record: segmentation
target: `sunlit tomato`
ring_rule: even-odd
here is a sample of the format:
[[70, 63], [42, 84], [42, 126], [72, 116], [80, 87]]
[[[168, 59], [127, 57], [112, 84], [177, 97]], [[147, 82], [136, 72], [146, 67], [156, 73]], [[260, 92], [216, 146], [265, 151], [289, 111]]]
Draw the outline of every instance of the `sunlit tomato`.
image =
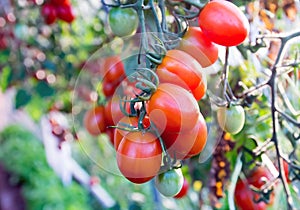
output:
[[[115, 149], [117, 149], [120, 143], [124, 136], [126, 136], [129, 132], [130, 131], [124, 130], [122, 128], [126, 128], [126, 126], [130, 128], [138, 128], [139, 117], [129, 117], [125, 116], [118, 122], [117, 126], [120, 127], [121, 129], [116, 128], [114, 134], [114, 145]], [[145, 129], [146, 128], [150, 126], [149, 118], [146, 116], [143, 121], [143, 125]]]
[[223, 130], [227, 132], [232, 134], [236, 134], [240, 132], [242, 129], [244, 125], [245, 121], [245, 112], [242, 106], [238, 105], [232, 105], [229, 107], [219, 107], [217, 111], [217, 119], [220, 126]]
[[113, 84], [119, 83], [125, 78], [125, 74], [124, 65], [119, 56], [109, 56], [104, 59], [102, 65], [102, 69], [100, 69], [100, 70], [103, 75], [103, 76], [107, 82], [115, 83]]
[[55, 7], [52, 5], [47, 3], [43, 5], [42, 4], [41, 13], [44, 18], [46, 24], [53, 24], [55, 21], [57, 17], [57, 15]]
[[138, 24], [138, 18], [137, 14], [135, 10], [131, 8], [125, 8], [115, 7], [110, 10], [109, 13], [108, 17], [109, 25], [113, 33], [117, 36], [122, 37], [126, 36], [131, 35], [137, 30]]
[[[253, 201], [259, 199], [259, 195], [250, 189], [250, 185], [252, 185], [257, 188], [258, 188], [262, 187], [265, 183], [265, 182], [270, 180], [274, 178], [273, 177], [271, 173], [266, 168], [262, 167], [257, 167], [259, 168], [254, 169], [252, 173], [248, 176], [246, 180], [239, 179], [237, 182], [235, 190], [235, 202], [239, 209], [244, 210], [244, 209], [251, 210], [263, 210], [267, 209], [268, 206], [269, 205], [262, 201], [258, 203], [256, 203]], [[272, 193], [270, 201], [270, 204], [272, 204], [274, 200], [274, 194]]]
[[157, 174], [159, 170], [161, 165], [162, 155], [162, 151], [160, 143], [156, 136], [149, 132], [136, 131], [138, 132], [129, 132], [122, 140], [118, 147], [116, 157], [118, 166], [122, 174], [131, 182], [139, 184], [144, 183], [150, 180]]
[[[169, 50], [160, 65], [158, 65], [156, 72], [159, 78], [161, 83], [170, 83], [178, 85], [188, 90], [188, 91], [192, 91], [197, 88], [203, 88], [202, 92], [205, 93], [206, 85], [206, 80], [205, 76], [202, 72], [202, 68], [200, 64], [190, 55], [183, 51], [179, 50]], [[203, 85], [199, 84], [203, 83]]]
[[203, 149], [206, 143], [207, 139], [207, 128], [206, 123], [201, 113], [200, 112], [198, 120], [195, 126], [189, 130], [184, 132], [177, 133], [165, 132], [162, 134], [162, 138], [168, 150], [168, 152], [171, 156], [172, 157], [176, 156], [176, 159], [185, 159], [199, 154]]
[[213, 43], [203, 34], [202, 30], [198, 27], [189, 27], [186, 33], [180, 43], [179, 49], [186, 52], [187, 53], [192, 56], [199, 62], [202, 67], [207, 67], [215, 63], [218, 58], [218, 50], [217, 46]]
[[195, 127], [200, 114], [199, 106], [197, 102], [191, 93], [179, 86], [173, 84], [167, 83], [161, 83], [158, 87], [156, 91], [151, 97], [148, 104], [149, 120], [153, 122], [160, 132], [166, 131], [167, 132], [181, 132], [190, 130]]
[[180, 168], [176, 169], [172, 169], [165, 172], [163, 172], [159, 174], [155, 177], [155, 185], [158, 191], [163, 195], [167, 197], [172, 197], [179, 193], [182, 187], [183, 187], [184, 179], [182, 172]]
[[175, 195], [174, 198], [179, 199], [185, 197], [187, 195], [189, 188], [189, 184], [187, 180], [187, 179], [184, 178], [183, 186], [182, 187], [178, 194]]
[[74, 21], [75, 17], [74, 13], [73, 12], [72, 7], [69, 5], [59, 5], [56, 7], [57, 17], [60, 19], [68, 23], [70, 23]]
[[249, 31], [249, 23], [246, 17], [238, 7], [232, 3], [228, 1], [224, 0], [214, 0], [208, 2], [201, 11], [199, 17], [199, 25], [203, 32], [205, 36], [211, 40], [211, 41], [223, 46], [235, 46], [241, 44], [245, 40], [248, 35]]
[[84, 118], [84, 125], [87, 130], [91, 135], [95, 135], [95, 136], [100, 134], [106, 130], [106, 125], [104, 115], [104, 107], [102, 106], [98, 106], [96, 107], [91, 109], [86, 112]]

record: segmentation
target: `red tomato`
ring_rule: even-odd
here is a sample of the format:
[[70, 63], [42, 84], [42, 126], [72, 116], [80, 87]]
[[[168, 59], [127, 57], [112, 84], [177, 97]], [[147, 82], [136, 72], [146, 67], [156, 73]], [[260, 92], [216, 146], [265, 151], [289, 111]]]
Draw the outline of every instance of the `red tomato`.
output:
[[54, 6], [48, 3], [47, 3], [43, 5], [42, 4], [41, 13], [44, 18], [46, 24], [53, 24], [55, 21], [57, 17], [57, 14]]
[[62, 4], [64, 5], [57, 5], [56, 9], [57, 15], [58, 18], [68, 23], [70, 23], [74, 21], [75, 17], [73, 13], [72, 7], [70, 5], [66, 5]]
[[215, 63], [218, 58], [218, 47], [207, 38], [199, 27], [189, 27], [181, 42], [180, 43], [179, 49], [186, 52], [187, 53], [192, 56], [199, 62], [202, 67], [207, 67]]
[[102, 82], [102, 89], [103, 93], [106, 97], [110, 97], [113, 96], [117, 88], [117, 86], [113, 83], [110, 82], [105, 79]]
[[183, 51], [179, 50], [169, 50], [164, 58], [162, 62], [157, 68], [156, 72], [159, 78], [161, 83], [170, 83], [178, 85], [190, 91], [191, 91], [198, 87], [200, 83], [205, 82], [206, 84], [205, 75], [201, 73], [202, 68], [200, 64], [190, 55]]
[[174, 198], [179, 199], [185, 197], [187, 194], [189, 189], [189, 185], [188, 181], [184, 178], [183, 186], [182, 187], [178, 194], [174, 196]]
[[114, 145], [114, 134], [116, 129], [114, 128], [106, 128], [105, 132], [107, 135], [109, 139], [111, 144]]
[[102, 106], [98, 106], [96, 107], [91, 109], [86, 112], [84, 118], [84, 125], [87, 130], [90, 134], [95, 136], [100, 134], [106, 130], [106, 125], [104, 115], [104, 107]]
[[198, 101], [202, 99], [206, 92], [207, 88], [206, 80], [202, 80], [196, 88], [192, 90], [192, 93], [195, 99]]
[[102, 67], [103, 69], [99, 70], [104, 73], [103, 77], [107, 80], [107, 82], [115, 83], [119, 84], [125, 77], [125, 74], [124, 65], [119, 56], [109, 56], [111, 57], [107, 57], [103, 60]]
[[211, 40], [211, 41], [223, 46], [235, 46], [241, 44], [245, 40], [248, 35], [249, 31], [249, 23], [246, 17], [238, 7], [232, 3], [228, 1], [224, 0], [214, 0], [207, 3], [201, 11], [199, 17], [199, 25], [203, 32], [205, 36]]
[[176, 155], [176, 159], [186, 159], [199, 154], [203, 149], [206, 143], [207, 139], [207, 128], [206, 123], [201, 113], [200, 112], [198, 120], [195, 126], [189, 130], [184, 132], [176, 133], [165, 132], [162, 134], [162, 138], [168, 150], [168, 152], [171, 156], [171, 157], [175, 158], [174, 155]]
[[[265, 184], [264, 180], [269, 181], [267, 180], [273, 179], [273, 177], [271, 173], [266, 168], [262, 167], [258, 167], [248, 176], [247, 180], [243, 180], [239, 179], [236, 185], [235, 192], [235, 197], [236, 205], [237, 205], [239, 209], [244, 210], [244, 209], [251, 210], [263, 210], [267, 209], [268, 205], [270, 205], [264, 202], [254, 203], [253, 199], [257, 200], [259, 197], [259, 195], [252, 191], [249, 186], [252, 185], [257, 188], [259, 188]], [[272, 194], [271, 197], [270, 204], [272, 204], [274, 200], [274, 194]]]
[[161, 83], [158, 87], [156, 91], [151, 97], [148, 104], [149, 120], [153, 122], [160, 132], [166, 131], [167, 132], [177, 132], [186, 131], [190, 130], [195, 127], [200, 114], [199, 106], [197, 102], [191, 93], [179, 86], [173, 84], [167, 83]]
[[144, 183], [152, 179], [159, 171], [161, 165], [162, 155], [162, 151], [160, 143], [156, 136], [149, 132], [145, 132], [139, 131], [137, 132], [131, 132], [126, 135], [122, 140], [117, 150], [116, 158], [117, 160], [117, 164], [122, 174], [131, 182], [139, 184]]
[[70, 0], [51, 0], [51, 3], [54, 5], [70, 5], [71, 4]]

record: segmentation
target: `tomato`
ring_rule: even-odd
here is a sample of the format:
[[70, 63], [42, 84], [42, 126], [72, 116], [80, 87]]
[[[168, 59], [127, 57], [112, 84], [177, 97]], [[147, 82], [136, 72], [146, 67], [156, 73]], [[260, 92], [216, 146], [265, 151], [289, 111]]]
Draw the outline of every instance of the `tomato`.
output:
[[113, 144], [114, 146], [114, 134], [116, 129], [114, 128], [106, 128], [105, 132], [107, 135], [112, 146]]
[[72, 7], [69, 5], [68, 5], [62, 4], [64, 5], [59, 5], [56, 7], [57, 17], [62, 20], [68, 23], [70, 23], [74, 21], [75, 17], [74, 13], [73, 12]]
[[117, 86], [113, 83], [110, 82], [105, 79], [102, 82], [102, 88], [103, 94], [107, 97], [109, 97], [113, 96], [118, 86]]
[[179, 86], [173, 84], [165, 83], [159, 84], [157, 89], [151, 97], [148, 104], [148, 109], [149, 117], [150, 121], [154, 123], [160, 133], [164, 131], [169, 132], [177, 132], [186, 131], [192, 129], [196, 124], [200, 114], [200, 112], [198, 104], [191, 93]]
[[162, 138], [168, 150], [168, 152], [171, 156], [171, 157], [175, 158], [174, 155], [176, 155], [176, 159], [184, 159], [189, 158], [198, 154], [202, 151], [206, 143], [207, 139], [207, 128], [206, 123], [201, 113], [200, 112], [196, 125], [188, 131], [177, 133], [166, 132], [162, 133]]
[[57, 14], [54, 6], [50, 4], [47, 4], [47, 3], [43, 5], [42, 4], [41, 13], [44, 18], [46, 24], [53, 24], [55, 21], [57, 17]]
[[163, 195], [167, 197], [172, 197], [178, 194], [180, 191], [182, 187], [184, 182], [184, 178], [182, 172], [180, 168], [176, 169], [172, 169], [165, 172], [163, 172], [159, 174], [155, 177], [155, 185], [158, 191]]
[[136, 132], [129, 132], [122, 140], [118, 147], [116, 157], [118, 166], [122, 174], [131, 182], [139, 184], [144, 183], [150, 180], [157, 174], [159, 170], [161, 165], [162, 155], [162, 151], [161, 146], [159, 141], [155, 135], [149, 132], [138, 131]]
[[218, 58], [218, 47], [207, 38], [199, 27], [189, 27], [186, 33], [180, 43], [179, 49], [186, 52], [187, 53], [192, 56], [199, 62], [202, 67], [207, 67], [215, 63]]
[[161, 64], [157, 66], [156, 72], [159, 78], [160, 82], [165, 83], [170, 83], [178, 85], [188, 90], [188, 91], [192, 91], [197, 88], [201, 89], [204, 94], [206, 90], [206, 80], [205, 75], [203, 75], [201, 71], [202, 69], [201, 65], [190, 55], [183, 51], [179, 50], [168, 50]]
[[274, 200], [274, 193], [272, 193], [271, 197], [270, 204], [268, 204], [262, 201], [258, 203], [254, 203], [254, 198], [255, 200], [259, 199], [259, 195], [250, 189], [250, 185], [252, 185], [257, 188], [263, 187], [262, 186], [266, 183], [264, 182], [273, 179], [273, 177], [271, 173], [266, 168], [262, 167], [257, 167], [259, 168], [254, 169], [249, 175], [246, 180], [238, 179], [235, 190], [235, 198], [236, 204], [241, 210], [245, 209], [250, 210], [263, 210], [267, 209], [268, 205], [272, 204]]
[[103, 61], [102, 66], [100, 70], [103, 74], [104, 72], [103, 78], [108, 81], [106, 82], [116, 83], [114, 84], [119, 83], [125, 78], [125, 74], [124, 65], [119, 56], [108, 56], [110, 57], [106, 57]]
[[113, 33], [117, 36], [121, 37], [131, 35], [136, 32], [139, 23], [137, 14], [135, 10], [131, 8], [125, 8], [115, 7], [110, 10], [108, 16], [109, 25]]
[[206, 82], [202, 81], [201, 81], [197, 87], [191, 91], [194, 97], [197, 101], [201, 100], [205, 94], [207, 89], [206, 80], [204, 81]]
[[104, 115], [104, 107], [102, 106], [98, 106], [96, 107], [91, 109], [86, 112], [84, 118], [84, 125], [87, 130], [90, 134], [95, 136], [100, 134], [105, 131], [106, 127], [106, 125]]
[[199, 25], [203, 32], [206, 37], [217, 44], [224, 46], [235, 46], [241, 44], [245, 40], [248, 35], [249, 31], [249, 23], [246, 17], [238, 7], [232, 3], [228, 1], [224, 0], [214, 0], [207, 3], [201, 11], [199, 15]]
[[184, 178], [183, 186], [182, 187], [178, 194], [175, 195], [174, 198], [179, 199], [185, 197], [187, 194], [189, 189], [189, 185], [188, 181]]
[[58, 5], [70, 5], [71, 4], [70, 0], [51, 0], [51, 2], [52, 4], [57, 6]]
[[232, 134], [236, 134], [240, 132], [242, 129], [244, 125], [245, 121], [245, 112], [242, 106], [238, 105], [232, 105], [229, 107], [219, 107], [217, 111], [217, 119], [220, 126], [223, 130], [227, 132]]

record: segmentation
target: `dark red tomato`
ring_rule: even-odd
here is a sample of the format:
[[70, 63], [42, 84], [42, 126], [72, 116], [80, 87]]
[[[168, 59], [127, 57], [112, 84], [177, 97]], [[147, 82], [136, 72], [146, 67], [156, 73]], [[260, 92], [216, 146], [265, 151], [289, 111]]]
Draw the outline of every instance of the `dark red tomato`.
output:
[[[126, 128], [126, 126], [128, 126], [132, 128], [138, 128], [138, 124], [139, 118], [137, 117], [129, 117], [125, 116], [119, 121], [120, 122], [116, 125], [121, 128]], [[125, 130], [120, 129], [116, 128], [114, 134], [114, 145], [115, 149], [117, 149], [120, 143], [124, 136], [125, 136], [130, 132]], [[150, 126], [150, 122], [148, 117], [146, 116], [143, 121], [143, 125], [145, 129], [146, 128]]]
[[107, 57], [103, 60], [102, 67], [102, 68], [104, 68], [99, 71], [103, 72], [103, 78], [109, 82], [114, 83], [119, 83], [125, 78], [125, 74], [124, 65], [119, 56], [109, 56], [111, 57]]
[[249, 31], [249, 23], [246, 17], [238, 7], [232, 3], [228, 1], [224, 0], [214, 0], [207, 3], [201, 11], [199, 17], [199, 25], [203, 32], [205, 36], [211, 40], [211, 41], [223, 46], [235, 46], [241, 44], [245, 40], [248, 35]]
[[179, 199], [185, 197], [187, 194], [189, 189], [189, 185], [188, 181], [184, 178], [183, 186], [182, 187], [178, 194], [174, 196], [174, 198]]
[[151, 97], [148, 104], [149, 120], [153, 122], [160, 132], [179, 132], [191, 130], [196, 124], [199, 117], [200, 113], [199, 107], [197, 102], [191, 93], [179, 86], [173, 84], [167, 83], [161, 83], [158, 87], [156, 91]]
[[186, 159], [199, 154], [203, 149], [206, 143], [207, 139], [207, 128], [205, 120], [202, 115], [200, 112], [198, 120], [195, 126], [189, 130], [184, 132], [177, 133], [163, 132], [162, 137], [166, 146], [171, 157], [175, 158], [174, 155], [176, 155], [176, 159]]
[[207, 38], [199, 27], [189, 27], [186, 33], [180, 43], [179, 49], [186, 52], [187, 53], [192, 56], [199, 62], [202, 67], [207, 67], [215, 63], [218, 58], [218, 47]]
[[274, 201], [274, 194], [271, 195], [271, 197], [270, 204], [266, 204], [265, 202], [254, 203], [254, 198], [255, 200], [259, 199], [259, 195], [254, 192], [250, 189], [250, 185], [252, 185], [257, 188], [263, 187], [262, 186], [266, 183], [264, 182], [273, 179], [272, 175], [268, 169], [263, 167], [258, 167], [252, 171], [249, 175], [246, 180], [239, 179], [236, 185], [235, 192], [235, 197], [236, 205], [237, 205], [239, 209], [244, 210], [244, 209], [251, 210], [263, 210], [267, 209], [268, 205], [272, 204]]
[[84, 118], [84, 125], [87, 130], [90, 134], [95, 136], [100, 134], [106, 130], [106, 125], [104, 115], [104, 107], [102, 106], [98, 106], [96, 107], [91, 109], [86, 112]]
[[201, 71], [202, 69], [201, 65], [190, 55], [183, 51], [179, 50], [168, 50], [162, 62], [157, 68], [156, 72], [159, 78], [161, 83], [170, 83], [178, 85], [190, 91], [191, 91], [198, 87], [201, 82], [206, 80], [201, 79], [206, 75], [203, 75]]
[[105, 132], [107, 135], [111, 144], [114, 145], [114, 138], [115, 128], [106, 128]]
[[122, 174], [131, 182], [139, 184], [144, 183], [152, 179], [159, 171], [161, 165], [162, 155], [162, 151], [160, 143], [156, 136], [149, 132], [145, 132], [139, 131], [137, 132], [131, 132], [126, 135], [122, 140], [117, 150], [116, 158], [117, 160], [117, 164]]
[[119, 86], [115, 86], [117, 85], [113, 83], [108, 81], [105, 78], [102, 82], [102, 89], [103, 93], [106, 97], [110, 97], [114, 95], [115, 92], [118, 87]]
[[47, 3], [43, 5], [42, 4], [41, 13], [44, 18], [46, 24], [53, 24], [55, 21], [57, 17], [57, 15], [55, 7], [52, 5]]
[[74, 13], [73, 12], [72, 7], [69, 5], [59, 5], [56, 7], [57, 17], [60, 19], [68, 23], [70, 23], [74, 21], [75, 17]]
[[70, 5], [71, 4], [70, 0], [51, 0], [51, 2], [52, 4], [57, 6], [58, 5]]

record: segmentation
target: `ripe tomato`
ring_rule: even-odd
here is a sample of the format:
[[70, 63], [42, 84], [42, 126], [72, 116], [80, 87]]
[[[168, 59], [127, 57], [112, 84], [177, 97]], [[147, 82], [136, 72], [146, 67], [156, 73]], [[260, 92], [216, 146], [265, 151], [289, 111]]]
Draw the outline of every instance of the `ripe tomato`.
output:
[[56, 10], [54, 6], [48, 3], [47, 3], [43, 5], [42, 4], [41, 13], [44, 18], [46, 24], [53, 24], [55, 21], [57, 17], [57, 15]]
[[183, 186], [184, 180], [184, 178], [182, 172], [180, 168], [176, 169], [172, 169], [162, 173], [158, 174], [155, 178], [155, 185], [158, 191], [163, 195], [167, 197], [172, 197], [178, 194]]
[[113, 144], [114, 146], [114, 138], [115, 128], [106, 128], [105, 132], [107, 135], [112, 146]]
[[218, 58], [218, 47], [207, 38], [199, 27], [189, 27], [186, 33], [180, 43], [179, 49], [186, 52], [187, 53], [192, 56], [199, 62], [202, 67], [207, 67], [215, 63]]
[[206, 90], [206, 80], [205, 75], [203, 75], [201, 71], [202, 69], [201, 65], [190, 55], [183, 51], [179, 50], [169, 50], [163, 60], [161, 64], [157, 66], [156, 72], [159, 78], [161, 83], [170, 83], [178, 85], [188, 90], [188, 91], [192, 91], [196, 89], [196, 88], [201, 89], [204, 94]]
[[113, 83], [110, 82], [105, 79], [102, 82], [102, 90], [104, 95], [109, 98], [109, 97], [113, 96], [117, 88], [117, 86]]
[[229, 107], [219, 107], [217, 111], [217, 119], [220, 126], [223, 130], [227, 132], [232, 134], [236, 134], [240, 132], [242, 129], [244, 125], [245, 121], [245, 112], [242, 106], [238, 105], [232, 105]]
[[259, 167], [251, 172], [246, 180], [239, 179], [236, 185], [235, 192], [235, 197], [236, 205], [242, 210], [246, 209], [249, 210], [263, 210], [267, 209], [268, 205], [269, 205], [273, 203], [274, 199], [274, 194], [271, 195], [271, 197], [270, 204], [267, 204], [264, 202], [255, 203], [253, 199], [257, 200], [259, 197], [259, 195], [252, 191], [249, 186], [252, 185], [257, 188], [259, 188], [265, 184], [264, 180], [267, 181], [272, 179], [273, 177], [271, 173], [266, 168], [262, 167]]
[[159, 170], [161, 165], [162, 155], [162, 151], [160, 143], [156, 136], [149, 132], [136, 131], [138, 132], [129, 132], [122, 140], [118, 147], [116, 157], [118, 166], [122, 174], [131, 182], [139, 184], [144, 183], [150, 180], [157, 174]]
[[114, 84], [119, 83], [125, 78], [125, 74], [124, 65], [119, 56], [108, 56], [110, 57], [106, 57], [103, 61], [102, 66], [100, 70], [103, 74], [103, 79], [104, 77], [107, 82], [116, 83]]
[[70, 0], [51, 0], [51, 2], [52, 4], [57, 6], [58, 5], [70, 5], [71, 4]]
[[173, 84], [167, 83], [161, 83], [158, 87], [156, 91], [151, 97], [148, 104], [148, 109], [149, 117], [150, 121], [154, 123], [160, 133], [164, 131], [169, 132], [180, 132], [189, 130], [195, 127], [200, 114], [200, 112], [198, 104], [191, 93], [179, 86]]
[[171, 157], [175, 158], [174, 155], [176, 155], [176, 159], [184, 159], [189, 158], [198, 154], [202, 151], [206, 143], [207, 139], [207, 128], [206, 123], [201, 113], [200, 112], [198, 120], [195, 126], [189, 130], [184, 132], [177, 133], [165, 132], [162, 134], [162, 138], [168, 150], [168, 152], [171, 156]]
[[113, 33], [117, 36], [121, 37], [131, 35], [136, 32], [139, 23], [137, 14], [135, 10], [131, 8], [125, 8], [115, 7], [110, 10], [109, 13], [108, 17], [109, 25]]
[[84, 125], [87, 130], [90, 134], [95, 136], [100, 134], [106, 130], [106, 125], [104, 115], [104, 107], [102, 106], [98, 106], [96, 107], [91, 109], [86, 112], [84, 118]]
[[59, 5], [56, 7], [57, 17], [62, 20], [68, 23], [70, 23], [74, 21], [75, 17], [74, 13], [73, 12], [72, 7], [69, 5], [68, 5], [62, 4], [64, 5]]
[[175, 195], [174, 198], [179, 199], [185, 197], [187, 194], [189, 189], [189, 185], [188, 181], [184, 178], [183, 186], [182, 187], [178, 194]]
[[234, 46], [238, 45], [244, 41], [248, 35], [249, 31], [249, 23], [246, 17], [238, 7], [232, 3], [228, 1], [224, 0], [214, 0], [207, 3], [201, 11], [199, 17], [199, 25], [203, 32], [205, 36], [211, 40], [211, 41], [223, 46]]

